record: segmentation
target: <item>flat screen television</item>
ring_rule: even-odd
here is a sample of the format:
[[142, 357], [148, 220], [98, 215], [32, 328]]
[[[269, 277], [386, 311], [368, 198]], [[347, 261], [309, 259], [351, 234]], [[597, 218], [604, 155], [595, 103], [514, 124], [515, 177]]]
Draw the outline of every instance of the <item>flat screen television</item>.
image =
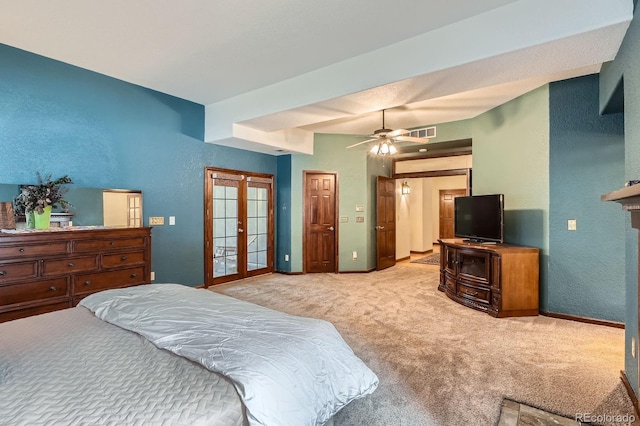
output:
[[461, 238], [465, 238], [467, 242], [503, 242], [504, 194], [491, 194], [487, 195], [468, 196], [458, 197], [454, 199], [454, 236]]

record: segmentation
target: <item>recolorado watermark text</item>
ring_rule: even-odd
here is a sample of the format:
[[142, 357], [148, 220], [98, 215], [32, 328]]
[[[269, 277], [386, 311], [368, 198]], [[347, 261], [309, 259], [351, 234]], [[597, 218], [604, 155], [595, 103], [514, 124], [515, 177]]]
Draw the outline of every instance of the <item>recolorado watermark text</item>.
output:
[[575, 420], [584, 423], [609, 424], [627, 425], [631, 425], [636, 420], [634, 415], [626, 414], [623, 415], [607, 414], [579, 413], [575, 414]]

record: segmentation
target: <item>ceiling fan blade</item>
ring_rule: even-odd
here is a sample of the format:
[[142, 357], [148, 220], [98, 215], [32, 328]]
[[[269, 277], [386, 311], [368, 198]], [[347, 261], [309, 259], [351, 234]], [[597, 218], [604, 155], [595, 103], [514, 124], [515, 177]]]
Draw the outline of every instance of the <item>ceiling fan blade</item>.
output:
[[388, 137], [396, 137], [401, 135], [405, 135], [411, 132], [408, 130], [402, 129], [398, 129], [392, 131], [387, 134]]
[[428, 143], [430, 139], [426, 138], [422, 138], [405, 136], [398, 136], [394, 138], [394, 140], [399, 141], [405, 142], [422, 143]]
[[351, 145], [345, 148], [347, 149], [360, 145], [374, 141], [376, 141], [379, 139], [375, 138], [373, 139], [371, 139], [356, 143], [356, 144]]

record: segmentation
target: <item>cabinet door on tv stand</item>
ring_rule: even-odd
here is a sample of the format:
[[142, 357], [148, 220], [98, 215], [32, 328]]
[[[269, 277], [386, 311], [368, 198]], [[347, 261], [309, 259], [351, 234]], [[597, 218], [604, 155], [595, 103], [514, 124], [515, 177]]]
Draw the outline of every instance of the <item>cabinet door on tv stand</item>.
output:
[[444, 266], [445, 270], [451, 274], [456, 275], [457, 273], [457, 265], [458, 261], [457, 256], [457, 250], [453, 248], [448, 245], [443, 245], [443, 253], [440, 255], [444, 257]]
[[486, 285], [490, 285], [491, 277], [491, 254], [487, 252], [481, 252], [472, 250], [458, 249], [458, 276], [466, 278]]

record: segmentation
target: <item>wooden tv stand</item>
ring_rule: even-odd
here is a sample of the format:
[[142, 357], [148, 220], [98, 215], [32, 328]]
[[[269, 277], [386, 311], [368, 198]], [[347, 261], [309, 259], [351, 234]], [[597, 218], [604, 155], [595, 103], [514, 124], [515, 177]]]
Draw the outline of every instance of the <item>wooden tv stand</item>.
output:
[[539, 249], [505, 244], [467, 243], [460, 239], [444, 239], [439, 241], [441, 249], [440, 274], [439, 290], [444, 292], [450, 298], [464, 305], [487, 313], [495, 317], [506, 317], [538, 315], [539, 309]]

